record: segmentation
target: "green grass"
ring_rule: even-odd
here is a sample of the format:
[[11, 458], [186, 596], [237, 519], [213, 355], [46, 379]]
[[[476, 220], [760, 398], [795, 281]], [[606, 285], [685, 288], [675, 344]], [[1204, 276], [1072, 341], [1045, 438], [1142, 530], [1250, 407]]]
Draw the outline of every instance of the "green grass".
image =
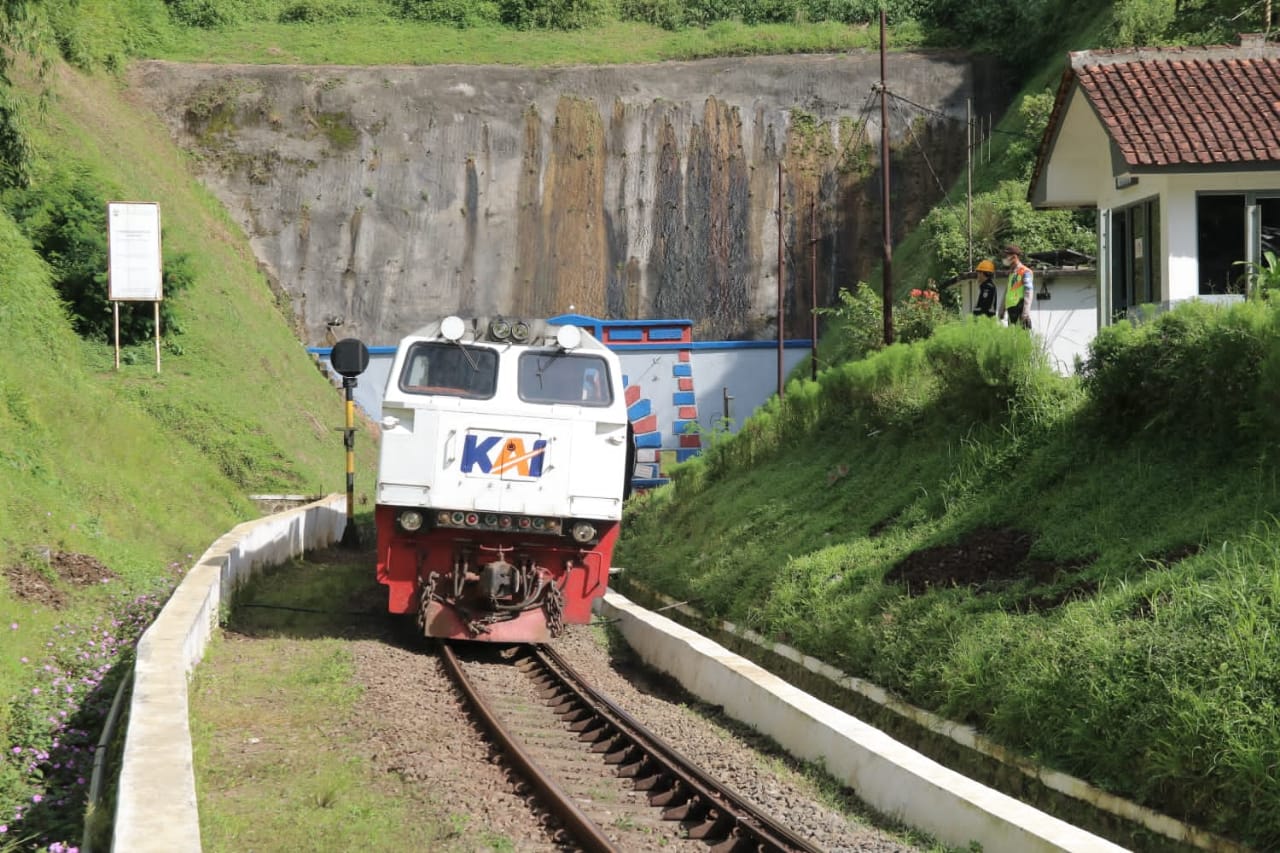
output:
[[[1275, 625], [1280, 624], [1280, 494], [1273, 468], [1274, 437], [1268, 432], [1221, 430], [1187, 438], [1174, 422], [1159, 430], [1117, 433], [1098, 382], [1092, 392], [1033, 368], [1019, 377], [1006, 414], [993, 416], [978, 395], [958, 398], [930, 377], [969, 346], [971, 361], [1020, 331], [969, 322], [970, 335], [944, 326], [935, 339], [825, 371], [817, 384], [793, 382], [783, 403], [772, 402], [733, 438], [676, 470], [674, 484], [631, 500], [617, 558], [639, 582], [883, 685], [917, 704], [977, 726], [1003, 744], [1151, 807], [1267, 849], [1280, 842], [1275, 766], [1280, 758], [1280, 714], [1273, 691], [1280, 682]], [[1029, 558], [1062, 566], [1054, 577], [1001, 583], [945, 585], [915, 596], [885, 577], [905, 557], [930, 546], [947, 545], [982, 527], [1024, 529], [1036, 537]], [[1250, 305], [1208, 319], [1192, 305], [1153, 327], [1149, 339], [1159, 341], [1188, 314], [1207, 324], [1201, 343], [1188, 345], [1190, 359], [1251, 327], [1265, 340], [1280, 317], [1243, 323], [1235, 316], [1267, 311]], [[1258, 403], [1246, 393], [1232, 404], [1246, 425]], [[1210, 391], [1187, 390], [1216, 412], [1222, 404]], [[896, 359], [919, 367], [915, 375], [883, 367]], [[1124, 382], [1149, 381], [1129, 360]], [[1239, 370], [1263, 383], [1257, 362]], [[922, 394], [892, 393], [897, 386], [928, 389]], [[1146, 368], [1153, 376], [1172, 369], [1167, 362]], [[925, 355], [914, 362], [902, 353], [912, 348]]]
[[356, 736], [365, 729], [354, 720], [363, 693], [357, 682], [350, 638], [385, 639], [384, 591], [371, 577], [372, 549], [334, 550], [275, 569], [240, 591], [224, 639], [216, 639], [194, 677], [191, 690], [191, 712], [202, 843], [210, 851], [403, 849], [430, 850], [514, 849], [510, 840], [474, 826], [468, 816], [453, 811], [459, 804], [437, 802], [421, 784], [375, 768], [366, 757], [373, 747]]
[[[60, 582], [70, 601], [65, 609], [15, 597], [9, 584], [0, 582], [0, 608], [5, 639], [0, 659], [0, 744], [29, 737], [12, 730], [15, 702], [41, 681], [30, 664], [60, 644], [55, 626], [86, 624], [99, 614], [110, 591], [151, 589], [237, 523], [257, 515], [251, 493], [280, 491], [322, 494], [345, 490], [342, 396], [322, 377], [289, 327], [237, 228], [192, 175], [156, 117], [125, 100], [111, 79], [85, 76], [59, 65], [45, 83], [58, 95], [31, 127], [39, 153], [55, 169], [84, 163], [135, 199], [156, 200], [161, 206], [166, 247], [191, 253], [197, 281], [175, 301], [185, 332], [174, 339], [182, 353], [165, 347], [157, 374], [151, 346], [138, 347], [116, 371], [111, 343], [77, 339], [41, 262], [8, 216], [0, 212], [0, 263], [7, 273], [0, 289], [0, 331], [8, 355], [0, 365], [0, 572], [33, 567], [43, 550], [89, 554], [109, 566], [119, 579], [102, 590], [77, 591]], [[0, 773], [0, 816], [41, 791], [40, 776]], [[361, 425], [357, 437], [357, 490], [372, 494], [374, 455], [371, 434]]]
[[[642, 24], [617, 21], [588, 30], [527, 32], [498, 27], [460, 29], [440, 24], [352, 22], [325, 25], [249, 24], [206, 31], [182, 30], [147, 52], [153, 58], [192, 62], [275, 64], [394, 65], [485, 64], [545, 67], [575, 64], [629, 64], [723, 56], [829, 52], [878, 48], [878, 30], [830, 23], [750, 26], [727, 21], [704, 29], [690, 29], [673, 32]], [[895, 37], [895, 48], [918, 44], [918, 37], [905, 30]]]

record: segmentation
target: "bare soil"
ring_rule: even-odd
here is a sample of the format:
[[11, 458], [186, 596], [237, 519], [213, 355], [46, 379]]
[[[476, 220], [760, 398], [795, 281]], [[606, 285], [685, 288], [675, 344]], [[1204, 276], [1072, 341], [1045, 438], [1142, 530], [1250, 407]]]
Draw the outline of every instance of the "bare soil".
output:
[[115, 578], [115, 573], [98, 559], [86, 554], [50, 550], [29, 557], [25, 560], [8, 567], [4, 571], [11, 592], [17, 599], [58, 609], [66, 606], [69, 600], [67, 587], [90, 587]]
[[1017, 601], [1019, 605], [1035, 609], [1051, 609], [1074, 597], [1091, 593], [1097, 586], [1093, 580], [1077, 576], [1093, 561], [1089, 559], [1058, 561], [1029, 557], [1034, 541], [1034, 534], [1013, 528], [984, 527], [977, 529], [957, 543], [930, 547], [914, 551], [885, 574], [885, 583], [902, 583], [909, 595], [918, 596], [936, 588], [969, 587], [980, 593], [1002, 592], [1015, 584], [1029, 583], [1034, 590]]

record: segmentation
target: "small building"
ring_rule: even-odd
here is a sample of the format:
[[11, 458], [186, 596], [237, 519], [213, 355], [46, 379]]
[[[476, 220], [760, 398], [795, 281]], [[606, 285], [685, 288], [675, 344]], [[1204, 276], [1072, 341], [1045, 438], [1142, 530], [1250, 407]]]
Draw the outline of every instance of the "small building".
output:
[[1242, 299], [1247, 285], [1245, 262], [1259, 263], [1265, 250], [1280, 252], [1280, 46], [1268, 44], [1262, 35], [1248, 35], [1236, 46], [1165, 48], [1072, 52], [1063, 76], [1033, 172], [1028, 199], [1038, 208], [1092, 208], [1098, 211], [1097, 326], [1135, 315], [1139, 305], [1154, 305], [1158, 311], [1190, 298], [1224, 302]]

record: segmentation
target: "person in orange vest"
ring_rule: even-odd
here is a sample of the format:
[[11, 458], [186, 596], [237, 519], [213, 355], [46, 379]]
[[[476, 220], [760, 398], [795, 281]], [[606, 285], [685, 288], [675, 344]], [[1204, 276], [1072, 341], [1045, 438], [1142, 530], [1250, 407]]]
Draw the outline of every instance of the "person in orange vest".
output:
[[977, 299], [972, 312], [976, 316], [983, 316], [992, 317], [996, 316], [997, 290], [992, 278], [996, 270], [994, 262], [989, 259], [984, 259], [976, 265], [979, 288]]
[[1010, 271], [1007, 284], [1004, 304], [1000, 313], [1001, 318], [1008, 316], [1008, 325], [1013, 326], [1017, 325], [1027, 329], [1031, 328], [1031, 308], [1034, 296], [1033, 271], [1021, 261], [1022, 249], [1015, 244], [1010, 244], [1004, 248], [1004, 264]]

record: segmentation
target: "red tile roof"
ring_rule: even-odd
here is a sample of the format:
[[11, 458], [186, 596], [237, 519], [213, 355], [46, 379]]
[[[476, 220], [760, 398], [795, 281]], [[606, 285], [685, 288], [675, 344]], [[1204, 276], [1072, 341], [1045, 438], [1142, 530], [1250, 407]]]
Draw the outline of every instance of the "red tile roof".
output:
[[1083, 51], [1071, 53], [1040, 148], [1031, 185], [1033, 192], [1075, 85], [1080, 86], [1127, 165], [1137, 169], [1173, 166], [1280, 162], [1280, 45], [1264, 43], [1259, 37], [1243, 36], [1241, 46], [1133, 49], [1122, 51]]
[[1151, 166], [1280, 161], [1280, 46], [1257, 46], [1142, 50], [1123, 53], [1083, 52], [1071, 53], [1071, 70], [1129, 166]]

